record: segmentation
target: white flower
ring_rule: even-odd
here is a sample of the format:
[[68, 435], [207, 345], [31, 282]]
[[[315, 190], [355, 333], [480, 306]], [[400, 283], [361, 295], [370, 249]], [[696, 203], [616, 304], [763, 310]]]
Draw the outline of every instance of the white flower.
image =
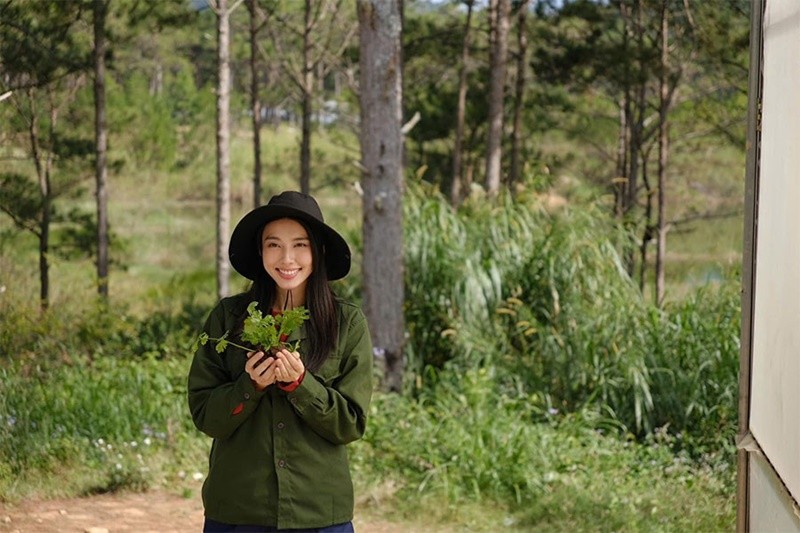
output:
[[192, 476], [192, 478], [196, 481], [202, 480], [204, 476], [203, 474], [199, 472], [195, 472]]
[[152, 442], [150, 438], [148, 437], [146, 437], [143, 441], [143, 443], [147, 446], [149, 446], [151, 443]]
[[116, 467], [117, 470], [121, 470], [122, 469], [122, 465], [120, 463], [116, 463], [115, 467]]
[[130, 446], [135, 448], [136, 446], [137, 448], [138, 444], [136, 441], [132, 441], [130, 444]]

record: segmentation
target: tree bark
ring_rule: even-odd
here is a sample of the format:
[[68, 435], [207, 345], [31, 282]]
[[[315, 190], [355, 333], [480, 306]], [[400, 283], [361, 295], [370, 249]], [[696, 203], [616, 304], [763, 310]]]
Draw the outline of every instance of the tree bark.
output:
[[[39, 242], [40, 309], [44, 312], [49, 308], [49, 232], [51, 219], [52, 197], [50, 179], [50, 155], [43, 165], [43, 156], [41, 152], [36, 104], [35, 89], [29, 88], [27, 92], [31, 119], [28, 130], [31, 146], [32, 156], [38, 179], [41, 202], [41, 215], [37, 235]], [[50, 129], [53, 133], [55, 118], [55, 107], [51, 105], [51, 122]]]
[[105, 0], [95, 0], [93, 12], [94, 38], [94, 66], [95, 74], [94, 79], [96, 162], [95, 174], [96, 180], [97, 232], [97, 286], [99, 295], [104, 299], [108, 300], [109, 283], [108, 274], [109, 262], [108, 211], [107, 204], [108, 200], [107, 183], [107, 137], [105, 91], [105, 63], [106, 43], [105, 26], [108, 6]]
[[468, 87], [467, 82], [469, 52], [471, 33], [471, 21], [473, 10], [474, 0], [466, 0], [467, 12], [464, 28], [464, 35], [462, 43], [461, 62], [460, 66], [455, 138], [453, 152], [453, 164], [450, 197], [451, 206], [457, 207], [461, 201], [464, 188], [462, 173], [464, 125], [465, 121], [466, 99]]
[[496, 195], [499, 190], [501, 178], [501, 168], [504, 106], [504, 90], [506, 73], [507, 47], [509, 23], [509, 0], [492, 0], [490, 11], [494, 12], [495, 27], [493, 31], [493, 36], [490, 57], [490, 87], [488, 121], [487, 150], [485, 180], [486, 190], [491, 195]]
[[220, 299], [229, 295], [229, 271], [228, 252], [230, 225], [230, 120], [229, 114], [230, 84], [229, 49], [230, 45], [229, 26], [230, 11], [227, 5], [227, 0], [216, 0], [218, 44], [217, 132], [217, 231], [216, 240], [217, 294]]
[[647, 89], [644, 71], [646, 67], [641, 56], [644, 46], [645, 31], [643, 21], [643, 8], [642, 0], [637, 0], [635, 7], [634, 32], [635, 30], [638, 69], [635, 74], [636, 78], [635, 85], [637, 92], [634, 104], [634, 119], [628, 122], [631, 128], [630, 139], [630, 168], [628, 178], [627, 198], [625, 204], [625, 215], [629, 214], [636, 207], [638, 191], [638, 182], [640, 157], [643, 144], [644, 121], [647, 103]]
[[670, 92], [668, 84], [669, 62], [669, 33], [668, 4], [667, 0], [662, 0], [661, 13], [661, 65], [659, 81], [659, 148], [658, 181], [657, 224], [657, 249], [655, 270], [656, 284], [656, 305], [661, 306], [665, 295], [665, 264], [667, 227], [666, 222], [666, 171], [668, 162], [669, 142], [668, 119], [668, 110], [670, 103]]
[[262, 173], [261, 150], [261, 102], [259, 92], [258, 67], [258, 33], [260, 26], [258, 22], [258, 14], [256, 0], [248, 0], [248, 8], [250, 15], [250, 25], [249, 29], [250, 43], [251, 98], [251, 110], [252, 114], [254, 166], [253, 171], [253, 203], [255, 209], [261, 205], [261, 189]]
[[512, 133], [511, 160], [508, 183], [509, 189], [513, 191], [514, 185], [520, 180], [521, 174], [520, 164], [521, 158], [522, 132], [522, 112], [524, 100], [524, 92], [526, 80], [527, 58], [527, 45], [526, 24], [528, 5], [529, 0], [523, 0], [518, 7], [517, 22], [518, 51], [517, 60], [517, 74], [515, 87], [513, 128]]
[[616, 160], [616, 174], [614, 182], [612, 186], [614, 193], [614, 216], [621, 219], [624, 213], [624, 200], [626, 196], [626, 188], [628, 180], [627, 174], [628, 164], [628, 123], [629, 95], [626, 91], [623, 95], [622, 99], [618, 104], [618, 124], [619, 129], [618, 136]]
[[376, 357], [383, 357], [385, 362], [385, 388], [399, 393], [402, 389], [403, 372], [404, 324], [403, 308], [404, 292], [403, 233], [402, 199], [403, 195], [403, 173], [402, 162], [403, 150], [402, 129], [401, 5], [398, 0], [357, 0], [360, 35], [360, 78], [362, 183], [363, 195], [363, 277], [365, 310], [372, 335]]
[[312, 100], [314, 92], [314, 77], [312, 57], [311, 58], [313, 43], [311, 34], [314, 27], [314, 21], [312, 17], [312, 0], [305, 0], [305, 14], [303, 36], [302, 98], [302, 115], [301, 119], [302, 129], [300, 153], [300, 188], [303, 193], [310, 194], [310, 157]]
[[648, 249], [654, 231], [653, 216], [653, 191], [649, 181], [647, 161], [647, 158], [643, 158], [642, 167], [642, 181], [645, 192], [645, 203], [643, 219], [644, 219], [644, 231], [639, 246], [640, 255], [639, 266], [639, 288], [640, 292], [644, 293], [648, 267], [647, 266]]

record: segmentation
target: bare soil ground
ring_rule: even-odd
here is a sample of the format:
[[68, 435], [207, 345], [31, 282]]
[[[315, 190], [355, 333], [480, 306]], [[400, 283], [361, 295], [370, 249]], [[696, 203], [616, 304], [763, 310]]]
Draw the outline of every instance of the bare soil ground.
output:
[[[0, 532], [39, 533], [54, 533], [71, 532], [94, 533], [129, 532], [145, 533], [152, 532], [198, 532], [202, 530], [203, 510], [199, 496], [185, 498], [164, 491], [153, 491], [144, 493], [107, 494], [82, 498], [24, 501], [17, 503], [0, 503]], [[353, 522], [358, 533], [405, 533], [413, 530], [407, 525], [401, 525], [366, 516], [357, 515]]]

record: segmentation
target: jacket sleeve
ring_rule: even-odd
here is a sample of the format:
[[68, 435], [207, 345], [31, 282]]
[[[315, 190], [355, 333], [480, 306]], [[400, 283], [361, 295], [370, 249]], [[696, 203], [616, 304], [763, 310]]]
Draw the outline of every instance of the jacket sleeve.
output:
[[372, 344], [365, 317], [359, 309], [350, 319], [344, 337], [340, 336], [342, 360], [342, 373], [330, 386], [326, 386], [312, 373], [308, 372], [298, 388], [288, 394], [289, 400], [299, 417], [317, 434], [334, 444], [347, 444], [362, 437], [366, 428], [366, 419], [372, 392]]
[[[247, 372], [242, 372], [238, 377], [232, 377], [223, 360], [227, 353], [217, 354], [214, 341], [209, 341], [195, 352], [188, 376], [188, 404], [194, 424], [202, 432], [216, 439], [226, 439], [253, 413], [265, 391], [256, 391]], [[220, 338], [225, 332], [225, 318], [224, 304], [221, 302], [209, 315], [203, 330], [209, 337]]]

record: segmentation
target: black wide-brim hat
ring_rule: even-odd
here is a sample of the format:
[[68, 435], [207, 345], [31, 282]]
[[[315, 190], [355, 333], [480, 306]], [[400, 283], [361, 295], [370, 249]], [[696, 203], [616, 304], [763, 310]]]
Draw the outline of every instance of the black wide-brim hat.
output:
[[233, 231], [229, 246], [229, 260], [234, 269], [248, 279], [253, 280], [259, 275], [265, 274], [259, 248], [260, 234], [266, 224], [278, 219], [289, 218], [301, 221], [307, 224], [314, 233], [323, 250], [324, 262], [329, 280], [341, 279], [349, 272], [351, 264], [351, 255], [349, 247], [343, 237], [324, 222], [324, 218], [316, 200], [309, 195], [294, 191], [286, 191], [272, 197], [268, 203], [251, 211], [242, 218]]

